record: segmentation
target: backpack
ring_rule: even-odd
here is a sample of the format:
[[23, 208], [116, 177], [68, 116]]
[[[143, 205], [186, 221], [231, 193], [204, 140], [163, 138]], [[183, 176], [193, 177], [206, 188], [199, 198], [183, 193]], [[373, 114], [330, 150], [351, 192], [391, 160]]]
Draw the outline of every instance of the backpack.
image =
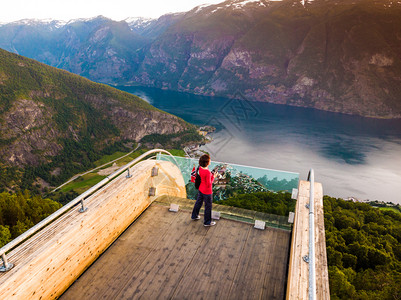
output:
[[201, 182], [201, 178], [199, 174], [199, 166], [196, 170], [195, 184], [195, 188], [199, 190], [199, 189]]

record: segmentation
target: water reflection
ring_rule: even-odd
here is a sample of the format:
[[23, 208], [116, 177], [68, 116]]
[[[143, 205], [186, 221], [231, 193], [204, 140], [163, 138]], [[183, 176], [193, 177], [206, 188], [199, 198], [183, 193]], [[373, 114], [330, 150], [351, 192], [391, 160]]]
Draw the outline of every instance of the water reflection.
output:
[[298, 172], [305, 179], [309, 168], [314, 167], [318, 179], [322, 182], [326, 194], [342, 197], [353, 196], [362, 199], [376, 199], [401, 203], [401, 120], [384, 120], [370, 119], [309, 109], [261, 103], [206, 97], [149, 88], [125, 87], [121, 89], [135, 94], [157, 107], [198, 125], [212, 125], [218, 129], [214, 135], [214, 142], [205, 146], [215, 160], [224, 161], [252, 166]]
[[329, 140], [326, 139], [321, 141], [320, 153], [327, 158], [336, 160], [337, 161], [352, 165], [365, 164], [369, 153], [373, 150], [377, 150], [379, 149], [372, 141], [372, 139], [361, 138], [357, 139], [344, 134], [332, 136]]

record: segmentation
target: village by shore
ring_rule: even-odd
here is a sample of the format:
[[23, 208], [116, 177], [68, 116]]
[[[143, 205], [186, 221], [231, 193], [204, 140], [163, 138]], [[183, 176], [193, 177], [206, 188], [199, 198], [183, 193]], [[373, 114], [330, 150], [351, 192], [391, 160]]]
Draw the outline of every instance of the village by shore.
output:
[[201, 156], [206, 153], [208, 153], [205, 151], [200, 149], [202, 145], [203, 146], [208, 143], [212, 142], [212, 138], [211, 134], [217, 129], [212, 126], [203, 126], [198, 129], [198, 133], [202, 136], [204, 137], [203, 142], [186, 146], [185, 146], [183, 150], [185, 151], [186, 155], [186, 157], [191, 158], [197, 158]]

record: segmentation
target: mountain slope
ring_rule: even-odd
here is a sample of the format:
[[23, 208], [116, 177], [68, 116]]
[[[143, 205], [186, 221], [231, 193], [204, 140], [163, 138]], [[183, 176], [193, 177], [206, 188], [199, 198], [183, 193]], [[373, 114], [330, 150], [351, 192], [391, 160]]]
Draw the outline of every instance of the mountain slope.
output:
[[151, 40], [155, 39], [166, 31], [170, 26], [183, 19], [185, 13], [173, 13], [164, 15], [157, 19], [135, 18], [126, 20], [131, 30], [143, 37]]
[[39, 61], [86, 77], [104, 83], [112, 83], [122, 78], [131, 77], [140, 59], [137, 50], [148, 44], [150, 40], [132, 31], [126, 22], [116, 22], [106, 18], [99, 16], [90, 20], [80, 19], [63, 24], [56, 22], [44, 22], [32, 20], [25, 20], [0, 26], [0, 47], [4, 49]]
[[[167, 15], [156, 20], [124, 22], [116, 22], [100, 17], [87, 21], [75, 21], [63, 26], [52, 23], [45, 25], [24, 25], [17, 32], [4, 25], [0, 27], [0, 47], [32, 57], [49, 64], [57, 66], [100, 82], [115, 84], [138, 84], [205, 95], [238, 98], [314, 108], [363, 116], [385, 118], [401, 118], [401, 3], [388, 0], [329, 0], [301, 1], [229, 0], [219, 4], [199, 6], [184, 14]], [[64, 32], [55, 40], [52, 32]], [[14, 36], [27, 37], [18, 39]]]
[[172, 26], [151, 45], [134, 80], [143, 84], [207, 95], [234, 97], [239, 94], [248, 99], [283, 104], [312, 107], [325, 110], [375, 117], [401, 117], [401, 4], [393, 4], [389, 8], [391, 2], [358, 1], [353, 4], [348, 1], [317, 1], [303, 5], [299, 2], [289, 1], [276, 2], [260, 1], [227, 1], [217, 5], [197, 8], [186, 14], [185, 18]]
[[144, 136], [155, 134], [175, 134], [194, 130], [193, 126], [174, 116], [161, 111], [155, 108], [136, 96], [123, 92], [102, 84], [98, 84], [81, 77], [5, 51], [0, 49], [0, 167], [5, 167], [0, 170], [3, 176], [9, 168], [26, 168], [30, 166], [42, 167], [45, 173], [60, 174], [60, 167], [63, 175], [72, 172], [74, 168], [78, 170], [96, 159], [102, 149], [109, 147], [121, 147], [123, 141], [139, 142]]

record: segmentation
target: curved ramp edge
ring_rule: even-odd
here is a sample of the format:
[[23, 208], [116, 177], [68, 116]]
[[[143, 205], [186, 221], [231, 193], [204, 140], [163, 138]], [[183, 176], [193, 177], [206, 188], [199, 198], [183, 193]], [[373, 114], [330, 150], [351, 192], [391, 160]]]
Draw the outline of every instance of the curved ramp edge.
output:
[[[0, 299], [53, 299], [59, 297], [109, 246], [158, 196], [167, 195], [185, 198], [186, 194], [185, 183], [180, 171], [173, 163], [165, 161], [148, 160], [138, 163], [130, 169], [132, 177], [127, 178], [125, 172], [85, 200], [85, 204], [88, 209], [85, 213], [78, 213], [78, 207], [73, 208], [58, 219], [27, 240], [8, 254], [9, 261], [16, 265], [13, 269], [5, 273], [0, 273]], [[156, 187], [156, 192], [154, 196], [149, 196], [149, 187]], [[152, 169], [158, 166], [158, 175], [152, 177]]]

